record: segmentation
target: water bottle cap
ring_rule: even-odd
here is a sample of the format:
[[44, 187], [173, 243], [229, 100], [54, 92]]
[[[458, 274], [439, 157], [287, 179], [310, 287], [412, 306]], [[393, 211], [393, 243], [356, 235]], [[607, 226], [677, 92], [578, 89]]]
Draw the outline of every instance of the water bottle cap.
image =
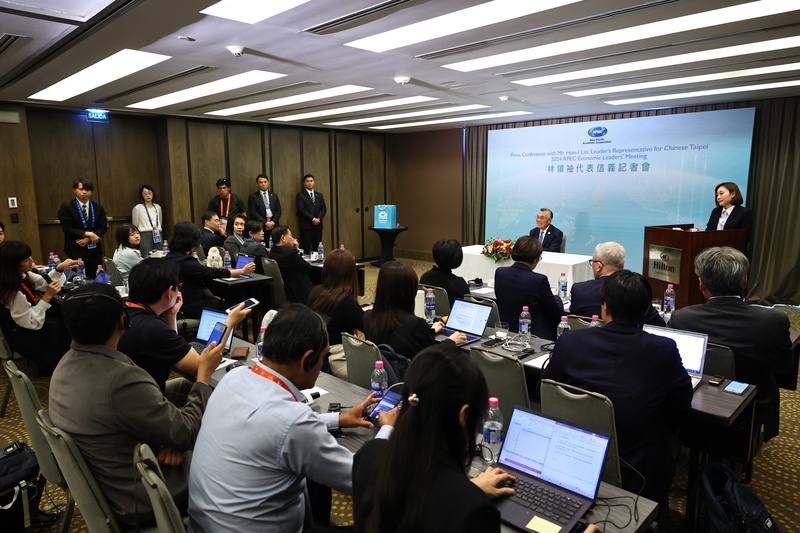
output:
[[529, 311], [529, 307], [527, 306], [523, 306], [522, 309], [524, 311]]
[[673, 284], [668, 284], [667, 287], [668, 289], [672, 289], [673, 288]]
[[562, 271], [561, 276], [566, 276], [566, 274], [567, 273], [563, 272]]
[[382, 360], [379, 360], [375, 361], [375, 368], [378, 369], [383, 369], [384, 367], [384, 363]]
[[595, 314], [596, 315], [592, 315], [592, 320], [599, 320], [599, 316]]
[[562, 322], [564, 322], [568, 321], [568, 316], [562, 316], [561, 319]]
[[267, 330], [267, 326], [262, 325], [261, 327], [260, 325], [260, 332], [265, 332]]
[[499, 405], [499, 399], [495, 397], [490, 397], [488, 401], [488, 404], [490, 408], [497, 408]]
[[429, 287], [427, 288], [426, 289], [426, 293], [433, 293], [433, 289]]

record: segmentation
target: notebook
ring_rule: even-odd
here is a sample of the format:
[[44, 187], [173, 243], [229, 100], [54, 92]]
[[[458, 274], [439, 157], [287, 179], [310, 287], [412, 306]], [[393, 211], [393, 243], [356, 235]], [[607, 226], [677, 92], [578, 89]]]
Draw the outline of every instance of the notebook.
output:
[[[242, 254], [237, 255], [237, 261], [234, 269], [240, 269], [244, 268], [247, 264], [255, 262], [255, 257], [250, 256]], [[252, 276], [249, 274], [244, 274], [238, 277], [242, 278], [248, 278]]]
[[492, 309], [491, 305], [480, 303], [467, 301], [462, 299], [455, 299], [448, 317], [446, 327], [440, 331], [440, 336], [447, 337], [456, 332], [461, 332], [467, 337], [467, 341], [463, 344], [468, 344], [476, 341], [482, 338]]
[[499, 455], [498, 465], [515, 476], [515, 495], [495, 500], [503, 521], [526, 531], [556, 531], [569, 532], [592, 505], [596, 497], [603, 465], [608, 447], [609, 437], [584, 430], [566, 423], [519, 408], [514, 408]]
[[669, 338], [675, 341], [684, 367], [689, 375], [691, 380], [693, 389], [697, 388], [701, 382], [703, 372], [708, 336], [705, 334], [654, 326], [646, 325], [642, 329], [648, 333]]
[[[217, 322], [225, 323], [228, 316], [224, 311], [219, 311], [208, 309], [203, 309], [201, 314], [200, 321], [196, 337], [196, 341], [189, 343], [199, 353], [204, 350], [208, 341], [209, 337]], [[229, 353], [233, 339], [233, 334], [231, 333], [228, 338], [226, 345], [223, 350], [223, 353]]]

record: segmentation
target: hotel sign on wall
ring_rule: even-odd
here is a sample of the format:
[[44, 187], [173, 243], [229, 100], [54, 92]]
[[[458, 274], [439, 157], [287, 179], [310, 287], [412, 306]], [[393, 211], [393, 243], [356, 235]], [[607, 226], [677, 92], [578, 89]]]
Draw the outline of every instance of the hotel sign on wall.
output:
[[648, 252], [648, 275], [652, 278], [675, 284], [680, 284], [680, 269], [682, 250], [678, 249], [650, 244]]

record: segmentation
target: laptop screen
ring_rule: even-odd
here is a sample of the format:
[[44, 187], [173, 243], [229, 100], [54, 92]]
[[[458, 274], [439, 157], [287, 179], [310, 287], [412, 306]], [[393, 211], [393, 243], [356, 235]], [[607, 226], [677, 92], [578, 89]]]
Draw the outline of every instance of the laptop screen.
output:
[[[217, 322], [225, 323], [228, 315], [224, 312], [216, 311], [208, 309], [203, 309], [200, 319], [197, 335], [197, 340], [204, 343], [207, 342]], [[234, 334], [230, 333], [228, 340], [225, 348], [230, 351]]]
[[250, 256], [240, 254], [237, 256], [237, 260], [235, 268], [240, 269], [244, 268], [246, 265], [255, 261], [255, 258]]
[[482, 336], [486, 327], [492, 307], [488, 305], [457, 299], [454, 302], [447, 320], [446, 328], [457, 330], [478, 336]]
[[609, 441], [608, 437], [597, 434], [520, 409], [514, 409], [503, 444], [498, 463], [513, 468], [591, 499], [595, 497]]
[[643, 330], [648, 333], [669, 338], [675, 341], [684, 367], [688, 373], [692, 374], [701, 375], [703, 371], [704, 360], [708, 337], [707, 335], [698, 333], [654, 326], [644, 325]]

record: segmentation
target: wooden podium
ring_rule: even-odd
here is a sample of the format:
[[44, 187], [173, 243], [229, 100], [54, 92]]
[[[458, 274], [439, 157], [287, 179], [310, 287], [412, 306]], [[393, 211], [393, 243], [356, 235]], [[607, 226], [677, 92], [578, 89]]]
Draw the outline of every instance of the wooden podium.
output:
[[676, 225], [650, 226], [644, 227], [643, 272], [651, 284], [654, 298], [662, 298], [668, 283], [672, 283], [676, 292], [676, 305], [679, 308], [706, 301], [699, 289], [697, 277], [694, 271], [694, 257], [705, 249], [717, 246], [727, 246], [735, 248], [746, 254], [747, 235], [744, 229], [713, 231], [687, 231], [694, 226], [690, 223]]

